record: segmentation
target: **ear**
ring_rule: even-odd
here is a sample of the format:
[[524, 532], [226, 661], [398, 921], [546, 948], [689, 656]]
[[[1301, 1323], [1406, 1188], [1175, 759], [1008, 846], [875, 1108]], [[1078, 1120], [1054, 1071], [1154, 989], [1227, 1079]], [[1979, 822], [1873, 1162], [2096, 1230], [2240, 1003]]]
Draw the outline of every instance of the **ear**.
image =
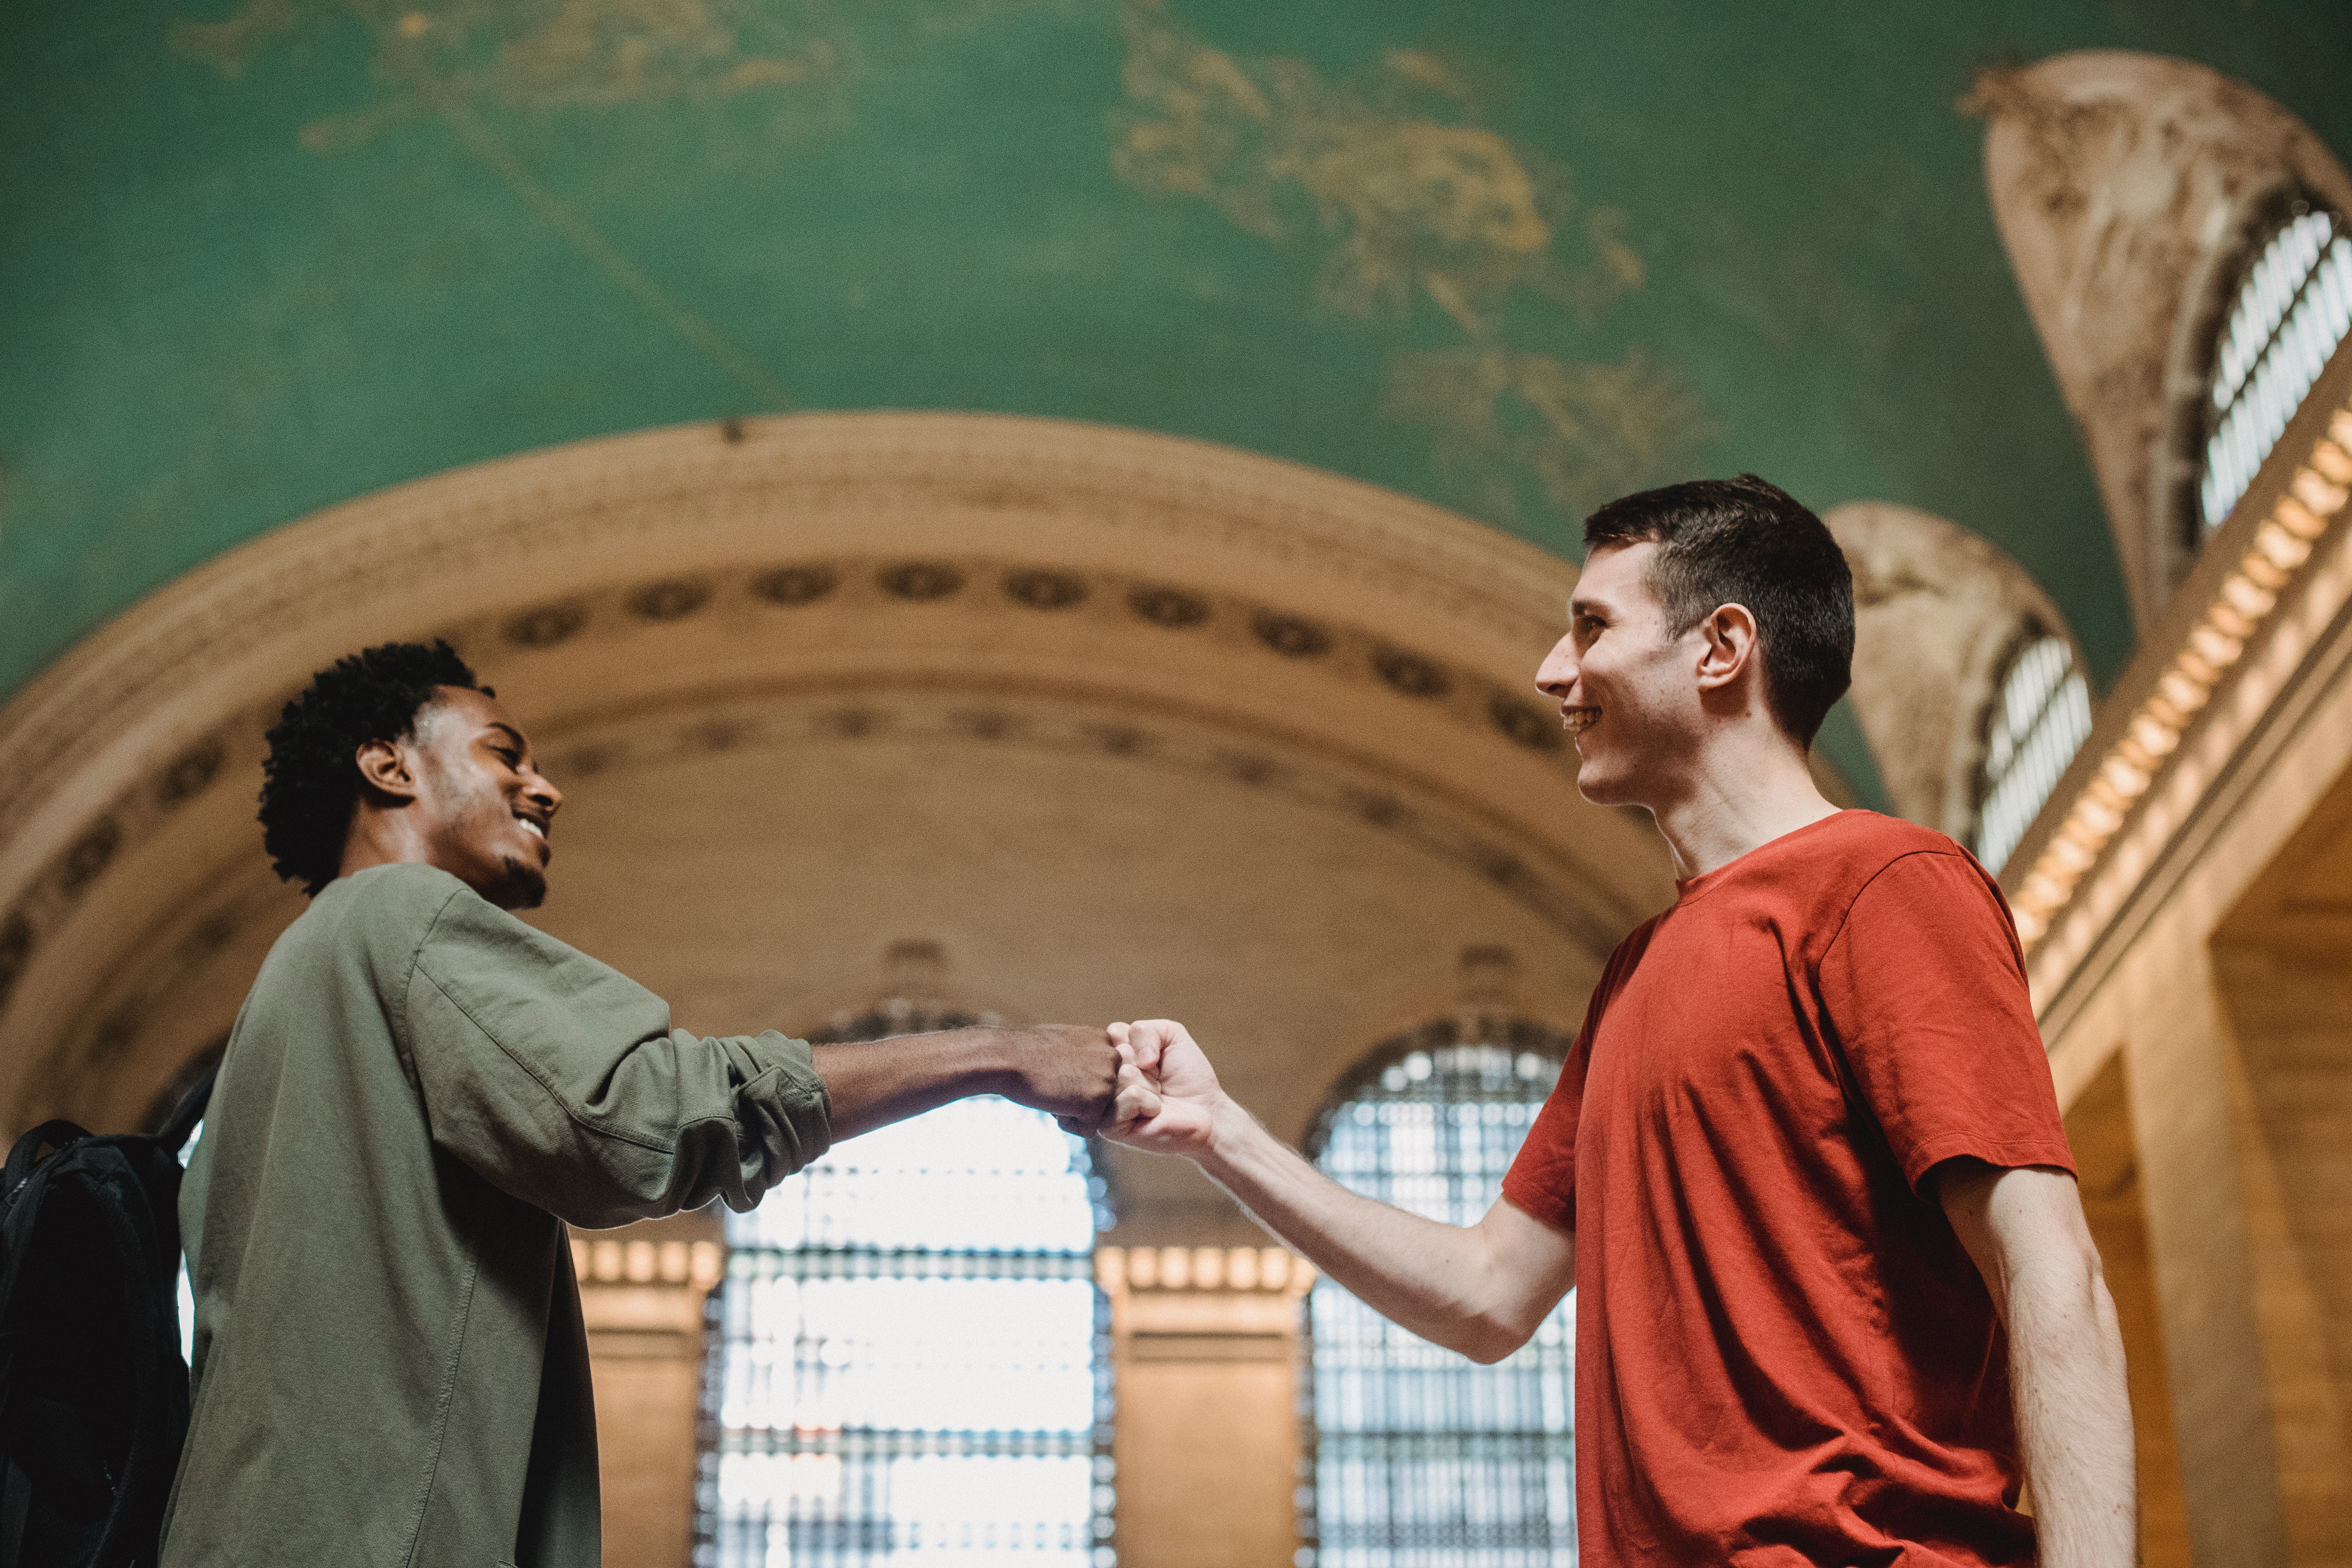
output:
[[1704, 640], [1696, 672], [1702, 691], [1718, 690], [1729, 686], [1754, 663], [1759, 644], [1757, 620], [1747, 607], [1737, 603], [1720, 606], [1698, 625]]
[[371, 789], [397, 802], [415, 801], [419, 791], [408, 751], [395, 742], [373, 739], [360, 745], [355, 754], [355, 762], [363, 781]]

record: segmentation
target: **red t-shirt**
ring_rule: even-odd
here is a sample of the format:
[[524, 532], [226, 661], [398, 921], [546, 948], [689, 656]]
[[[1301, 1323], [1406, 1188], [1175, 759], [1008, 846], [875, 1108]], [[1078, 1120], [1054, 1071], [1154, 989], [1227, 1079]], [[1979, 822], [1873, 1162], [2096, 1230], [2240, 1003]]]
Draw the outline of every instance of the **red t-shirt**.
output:
[[2073, 1167], [2010, 916], [1994, 882], [1949, 838], [1876, 814], [1850, 810], [1784, 836], [1681, 887], [1677, 903], [1634, 931], [1612, 954], [1561, 1077], [1502, 1187], [1517, 1207], [1578, 1237], [1577, 1500], [1585, 1568], [1626, 1564], [2023, 1565], [2033, 1561], [2033, 1526], [2013, 1509], [2021, 1479], [2001, 1332], [1983, 1280], [1921, 1178], [1941, 1160], [1968, 1154], [1995, 1165]]

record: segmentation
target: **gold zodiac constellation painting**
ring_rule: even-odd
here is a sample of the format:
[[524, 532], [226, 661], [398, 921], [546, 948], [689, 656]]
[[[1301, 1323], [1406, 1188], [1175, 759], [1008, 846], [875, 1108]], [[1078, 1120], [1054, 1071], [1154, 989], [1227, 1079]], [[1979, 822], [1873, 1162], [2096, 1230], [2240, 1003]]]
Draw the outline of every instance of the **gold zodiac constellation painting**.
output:
[[842, 51], [818, 0], [783, 6], [758, 6], [737, 0], [396, 0], [324, 6], [292, 0], [250, 0], [222, 22], [184, 22], [173, 31], [173, 44], [182, 53], [211, 62], [230, 77], [241, 76], [260, 50], [307, 26], [334, 19], [357, 21], [373, 39], [373, 74], [394, 89], [374, 105], [304, 126], [300, 138], [313, 151], [327, 152], [365, 142], [392, 123], [423, 113], [475, 112], [490, 106], [545, 110], [714, 100], [835, 83], [842, 74]]
[[1272, 242], [1323, 245], [1313, 291], [1319, 305], [1355, 319], [1395, 321], [1425, 298], [1466, 340], [1462, 349], [1391, 355], [1384, 410], [1432, 429], [1436, 460], [1468, 476], [1482, 510], [1503, 520], [1524, 521], [1523, 486], [1531, 481], [1548, 507], [1570, 517], [1621, 489], [1667, 472], [1685, 451], [1716, 434], [1701, 405], [1673, 373], [1633, 353], [1614, 363], [1584, 363], [1508, 345], [1498, 316], [1514, 296], [1585, 324], [1645, 280], [1643, 259], [1622, 238], [1623, 213], [1606, 206], [1580, 213], [1564, 174], [1467, 116], [1471, 89], [1444, 58], [1425, 51], [1392, 51], [1370, 83], [1331, 83], [1300, 59], [1240, 58], [1202, 41], [1171, 20], [1159, 0], [1128, 0], [1124, 107], [1114, 115], [1113, 170], [1130, 185], [1154, 195], [1205, 200], [1244, 231]]
[[1561, 517], [1576, 519], [1608, 499], [1658, 481], [1679, 467], [1690, 447], [1713, 436], [1716, 426], [1696, 397], [1678, 377], [1652, 364], [1637, 348], [1614, 363], [1589, 363], [1494, 346], [1398, 354], [1391, 362], [1384, 410], [1391, 416], [1426, 426], [1435, 433], [1434, 458], [1469, 478], [1482, 510], [1508, 517], [1521, 510], [1514, 479], [1526, 474]]

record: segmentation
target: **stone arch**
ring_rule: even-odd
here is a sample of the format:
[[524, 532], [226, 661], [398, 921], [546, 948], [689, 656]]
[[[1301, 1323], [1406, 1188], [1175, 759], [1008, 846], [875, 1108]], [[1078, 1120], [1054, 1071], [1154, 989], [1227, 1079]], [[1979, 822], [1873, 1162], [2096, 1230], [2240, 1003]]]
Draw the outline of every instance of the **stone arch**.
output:
[[2249, 86], [2195, 62], [2130, 51], [2084, 50], [1984, 73], [1969, 103], [1989, 120], [1985, 152], [1988, 188], [2000, 231], [2066, 403], [2083, 434], [2113, 531], [2137, 625], [2146, 629], [2192, 558], [2196, 533], [2194, 489], [2203, 435], [2201, 412], [2217, 331], [2253, 247], [2284, 203], [2299, 192], [2352, 212], [2352, 175], [2298, 118]]
[[[56, 1113], [124, 1127], [227, 1026], [265, 952], [302, 900], [270, 876], [251, 815], [264, 728], [311, 670], [357, 645], [444, 634], [499, 688], [569, 794], [544, 926], [655, 985], [691, 1025], [719, 1031], [802, 1022], [872, 986], [874, 953], [910, 932], [944, 942], [975, 990], [1029, 1017], [1182, 1016], [1198, 1026], [1235, 1089], [1287, 1136], [1300, 1131], [1336, 1060], [1391, 1020], [1443, 1012], [1461, 947], [1489, 942], [1525, 954], [1528, 1006], [1571, 1019], [1617, 937], [1672, 896], [1666, 858], [1648, 825], [1580, 802], [1557, 721], [1529, 684], [1575, 580], [1572, 563], [1394, 493], [1270, 459], [1172, 437], [1043, 420], [948, 415], [836, 415], [672, 428], [528, 454], [394, 488], [278, 530], [169, 585], [76, 647], [0, 713], [0, 1131]], [[1125, 1190], [1216, 1226], [1241, 1223], [1203, 1182], [1188, 1186], [1171, 1162], [1139, 1162]]]
[[2073, 638], [2054, 603], [2021, 567], [1984, 537], [1933, 514], [1892, 503], [1866, 500], [1843, 503], [1823, 516], [1853, 570], [1857, 620], [1852, 700], [1897, 815], [1966, 842], [1971, 840], [1986, 752], [1987, 721], [2009, 662], [2020, 647], [2038, 633]]

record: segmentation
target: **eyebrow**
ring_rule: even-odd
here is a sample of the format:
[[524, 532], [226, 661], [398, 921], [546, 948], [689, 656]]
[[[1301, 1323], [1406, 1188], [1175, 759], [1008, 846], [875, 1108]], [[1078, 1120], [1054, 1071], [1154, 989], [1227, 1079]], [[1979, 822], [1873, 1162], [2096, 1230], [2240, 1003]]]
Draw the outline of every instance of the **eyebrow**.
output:
[[503, 732], [508, 737], [520, 748], [527, 753], [530, 749], [528, 741], [521, 733], [511, 726], [500, 721], [492, 721], [488, 725], [488, 729]]

